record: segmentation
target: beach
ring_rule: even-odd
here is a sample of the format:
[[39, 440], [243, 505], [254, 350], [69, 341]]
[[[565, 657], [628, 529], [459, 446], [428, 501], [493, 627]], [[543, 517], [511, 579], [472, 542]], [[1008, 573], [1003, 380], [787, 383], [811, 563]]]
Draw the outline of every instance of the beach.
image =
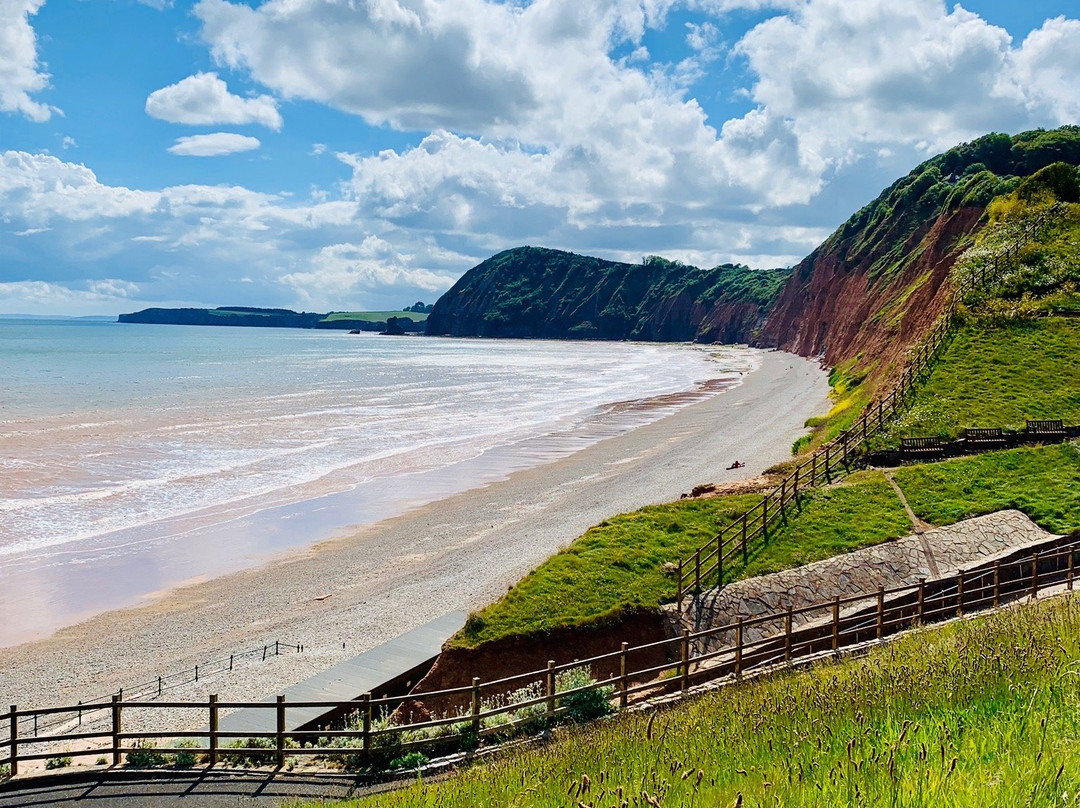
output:
[[[648, 424], [479, 488], [438, 500], [303, 550], [292, 550], [259, 567], [161, 592], [146, 605], [104, 613], [40, 640], [0, 650], [0, 703], [29, 707], [73, 703], [278, 640], [303, 645], [306, 650], [238, 664], [234, 670], [169, 692], [169, 698], [203, 698], [213, 692], [225, 699], [260, 699], [452, 610], [471, 610], [494, 601], [520, 578], [594, 524], [610, 516], [649, 504], [674, 500], [697, 484], [744, 479], [790, 457], [791, 444], [803, 432], [806, 418], [827, 408], [827, 377], [816, 362], [780, 352], [762, 352], [759, 365], [736, 386], [692, 403]], [[724, 471], [735, 459], [746, 463], [743, 469]]]

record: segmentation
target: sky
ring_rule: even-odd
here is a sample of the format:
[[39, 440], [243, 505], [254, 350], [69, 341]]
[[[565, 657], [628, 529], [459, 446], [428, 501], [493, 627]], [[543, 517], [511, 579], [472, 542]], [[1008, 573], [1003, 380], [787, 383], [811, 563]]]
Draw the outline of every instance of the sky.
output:
[[315, 311], [398, 309], [417, 301], [432, 302], [470, 267], [501, 250], [529, 243], [631, 262], [653, 253], [704, 267], [735, 261], [759, 268], [793, 265], [883, 188], [927, 157], [982, 134], [1080, 123], [1080, 8], [1067, 1], [968, 0], [963, 5], [927, 0], [271, 0], [0, 0], [0, 313], [110, 315], [151, 306], [254, 305]]

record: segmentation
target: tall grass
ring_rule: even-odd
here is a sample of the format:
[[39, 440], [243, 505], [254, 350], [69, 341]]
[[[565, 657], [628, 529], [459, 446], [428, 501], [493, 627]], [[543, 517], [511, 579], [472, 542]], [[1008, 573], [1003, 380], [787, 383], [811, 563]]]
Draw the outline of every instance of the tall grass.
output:
[[1080, 804], [1080, 600], [1069, 596], [914, 634], [875, 650], [867, 656], [725, 688], [664, 713], [627, 715], [592, 727], [563, 731], [542, 748], [508, 752], [489, 765], [472, 767], [441, 782], [425, 783], [350, 803], [365, 808], [399, 808], [487, 806], [823, 806], [1055, 806]]

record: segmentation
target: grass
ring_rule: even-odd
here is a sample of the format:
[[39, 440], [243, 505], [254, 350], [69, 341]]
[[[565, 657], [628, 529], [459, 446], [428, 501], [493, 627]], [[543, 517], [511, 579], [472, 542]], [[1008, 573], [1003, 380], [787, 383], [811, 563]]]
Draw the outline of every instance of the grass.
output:
[[[452, 640], [456, 645], [471, 647], [501, 638], [602, 621], [633, 609], [655, 609], [676, 596], [676, 580], [663, 565], [686, 557], [760, 500], [756, 495], [676, 502], [615, 517], [597, 526], [528, 575], [497, 602], [471, 616], [465, 630]], [[1080, 529], [1080, 451], [1073, 443], [1000, 452], [899, 469], [894, 476], [917, 516], [934, 525], [948, 525], [969, 517], [1009, 508], [1020, 509], [1047, 530], [1065, 533]], [[725, 570], [725, 582], [790, 568], [903, 536], [912, 529], [898, 497], [880, 472], [859, 472], [838, 485], [807, 492], [785, 522], [772, 530], [767, 545], [752, 546], [748, 565], [730, 564]]]
[[1075, 360], [1080, 354], [1080, 320], [1059, 318], [968, 325], [959, 329], [935, 365], [929, 377], [914, 399], [912, 406], [881, 439], [881, 445], [897, 444], [900, 437], [930, 435], [958, 437], [965, 427], [1023, 427], [1028, 418], [1060, 418], [1069, 424], [1080, 424], [1080, 364]]
[[324, 318], [323, 322], [342, 320], [351, 320], [369, 322], [382, 322], [387, 321], [389, 317], [393, 317], [409, 319], [415, 322], [425, 322], [429, 314], [405, 311], [370, 311], [368, 312], [331, 312]]
[[[500, 600], [470, 617], [465, 630], [454, 639], [456, 645], [472, 646], [505, 637], [600, 621], [632, 609], [653, 609], [676, 596], [676, 580], [663, 566], [691, 553], [761, 500], [756, 494], [671, 503], [617, 516], [595, 527], [525, 577]], [[903, 535], [911, 527], [898, 498], [880, 473], [856, 474], [843, 485], [806, 494], [800, 512], [772, 531], [768, 545], [752, 548], [748, 566], [737, 563], [725, 569], [725, 581], [796, 566]]]
[[543, 747], [508, 751], [487, 765], [468, 768], [438, 782], [416, 781], [408, 787], [347, 803], [362, 808], [464, 808], [468, 806], [654, 806], [696, 808], [716, 806], [955, 806], [959, 808], [1024, 805], [1035, 808], [1080, 804], [1080, 600], [1071, 595], [908, 635], [857, 659], [818, 664], [811, 669], [730, 686], [662, 713], [627, 714], [589, 727], [558, 731]]
[[935, 524], [950, 524], [969, 517], [1009, 508], [1020, 509], [1046, 530], [1064, 534], [1080, 528], [1080, 450], [1074, 443], [1041, 447], [1034, 447], [991, 453], [937, 463], [907, 467], [896, 472], [895, 477], [914, 512], [921, 518]]

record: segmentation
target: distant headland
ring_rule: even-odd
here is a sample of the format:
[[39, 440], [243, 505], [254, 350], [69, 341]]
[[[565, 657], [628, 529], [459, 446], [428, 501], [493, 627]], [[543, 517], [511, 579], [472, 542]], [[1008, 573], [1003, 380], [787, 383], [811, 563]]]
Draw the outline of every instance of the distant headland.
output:
[[395, 334], [423, 332], [431, 304], [417, 303], [400, 311], [314, 313], [310, 312], [297, 312], [289, 309], [230, 306], [214, 308], [150, 308], [118, 316], [118, 322], [127, 323], [251, 327], [297, 328], [379, 332]]

